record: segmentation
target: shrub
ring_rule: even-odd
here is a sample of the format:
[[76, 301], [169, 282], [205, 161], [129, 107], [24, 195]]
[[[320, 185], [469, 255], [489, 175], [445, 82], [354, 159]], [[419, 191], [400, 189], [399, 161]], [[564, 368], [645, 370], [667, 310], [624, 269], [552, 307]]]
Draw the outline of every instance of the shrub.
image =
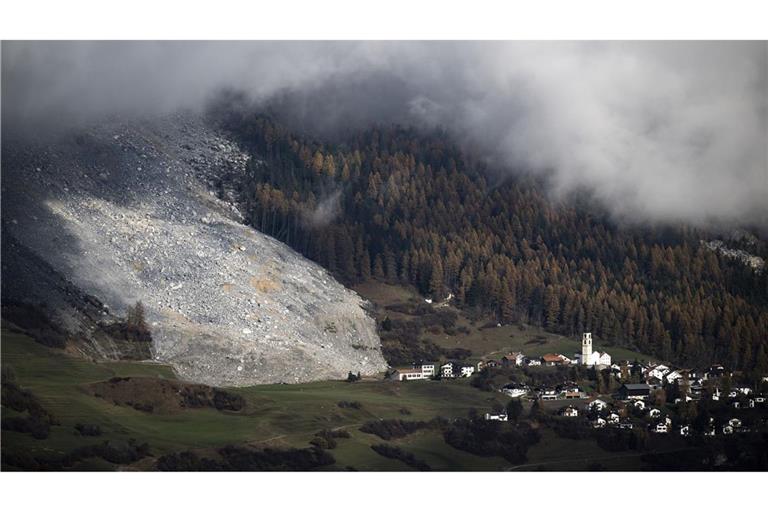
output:
[[430, 471], [431, 467], [424, 461], [416, 458], [412, 453], [404, 451], [401, 448], [385, 444], [379, 444], [371, 446], [374, 451], [383, 456], [389, 458], [399, 460], [420, 471]]

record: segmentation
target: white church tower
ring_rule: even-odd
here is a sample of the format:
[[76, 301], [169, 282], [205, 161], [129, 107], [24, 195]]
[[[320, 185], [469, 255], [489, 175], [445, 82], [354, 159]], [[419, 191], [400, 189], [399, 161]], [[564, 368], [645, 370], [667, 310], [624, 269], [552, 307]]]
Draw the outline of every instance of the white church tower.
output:
[[589, 365], [591, 362], [593, 350], [592, 349], [592, 337], [590, 332], [584, 332], [582, 339], [582, 348], [580, 362], [583, 365]]

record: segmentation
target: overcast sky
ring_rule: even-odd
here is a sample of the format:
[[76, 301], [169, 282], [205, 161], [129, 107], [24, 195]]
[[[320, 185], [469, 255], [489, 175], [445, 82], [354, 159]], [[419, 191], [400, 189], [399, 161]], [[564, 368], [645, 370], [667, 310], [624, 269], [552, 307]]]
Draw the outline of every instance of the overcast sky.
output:
[[364, 126], [372, 122], [394, 122], [444, 126], [458, 141], [490, 159], [499, 169], [548, 173], [554, 196], [587, 189], [617, 217], [647, 221], [728, 222], [755, 222], [765, 225], [768, 215], [768, 43], [607, 43], [341, 42], [335, 43], [205, 42], [2, 43], [2, 98], [4, 133], [89, 122], [105, 115], [145, 115], [185, 108], [201, 109], [222, 86], [242, 89], [258, 102], [289, 90], [287, 109], [298, 125], [319, 131]]

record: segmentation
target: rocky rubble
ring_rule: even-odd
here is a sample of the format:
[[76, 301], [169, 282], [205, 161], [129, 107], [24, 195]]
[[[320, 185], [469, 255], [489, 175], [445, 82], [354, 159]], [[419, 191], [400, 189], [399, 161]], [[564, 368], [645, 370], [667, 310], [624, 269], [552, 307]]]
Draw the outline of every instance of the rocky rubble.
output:
[[[364, 300], [335, 281], [327, 272], [281, 243], [242, 224], [243, 217], [236, 206], [236, 182], [230, 178], [245, 172], [249, 157], [196, 116], [178, 116], [137, 123], [109, 123], [56, 141], [28, 142], [3, 141], [3, 239], [38, 257], [66, 282], [103, 303], [103, 314], [124, 314], [127, 307], [140, 299], [145, 305], [154, 341], [154, 359], [172, 364], [181, 378], [210, 385], [243, 385], [280, 382], [299, 382], [346, 377], [348, 371], [373, 374], [386, 368], [373, 319], [363, 310]], [[25, 262], [16, 250], [3, 254], [3, 298], [55, 305], [60, 322], [88, 337], [88, 330], [71, 299], [73, 292]], [[115, 355], [97, 347], [92, 351], [106, 358]]]

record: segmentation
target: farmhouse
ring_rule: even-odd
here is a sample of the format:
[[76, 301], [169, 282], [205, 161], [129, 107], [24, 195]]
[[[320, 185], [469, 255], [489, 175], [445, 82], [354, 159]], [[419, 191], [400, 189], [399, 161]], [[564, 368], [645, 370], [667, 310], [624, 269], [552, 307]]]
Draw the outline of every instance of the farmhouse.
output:
[[578, 415], [578, 410], [574, 407], [569, 406], [567, 407], [566, 407], [560, 411], [560, 415], [566, 417], [577, 417]]
[[620, 399], [627, 400], [640, 399], [649, 398], [651, 389], [648, 384], [624, 384], [618, 391], [618, 395]]

